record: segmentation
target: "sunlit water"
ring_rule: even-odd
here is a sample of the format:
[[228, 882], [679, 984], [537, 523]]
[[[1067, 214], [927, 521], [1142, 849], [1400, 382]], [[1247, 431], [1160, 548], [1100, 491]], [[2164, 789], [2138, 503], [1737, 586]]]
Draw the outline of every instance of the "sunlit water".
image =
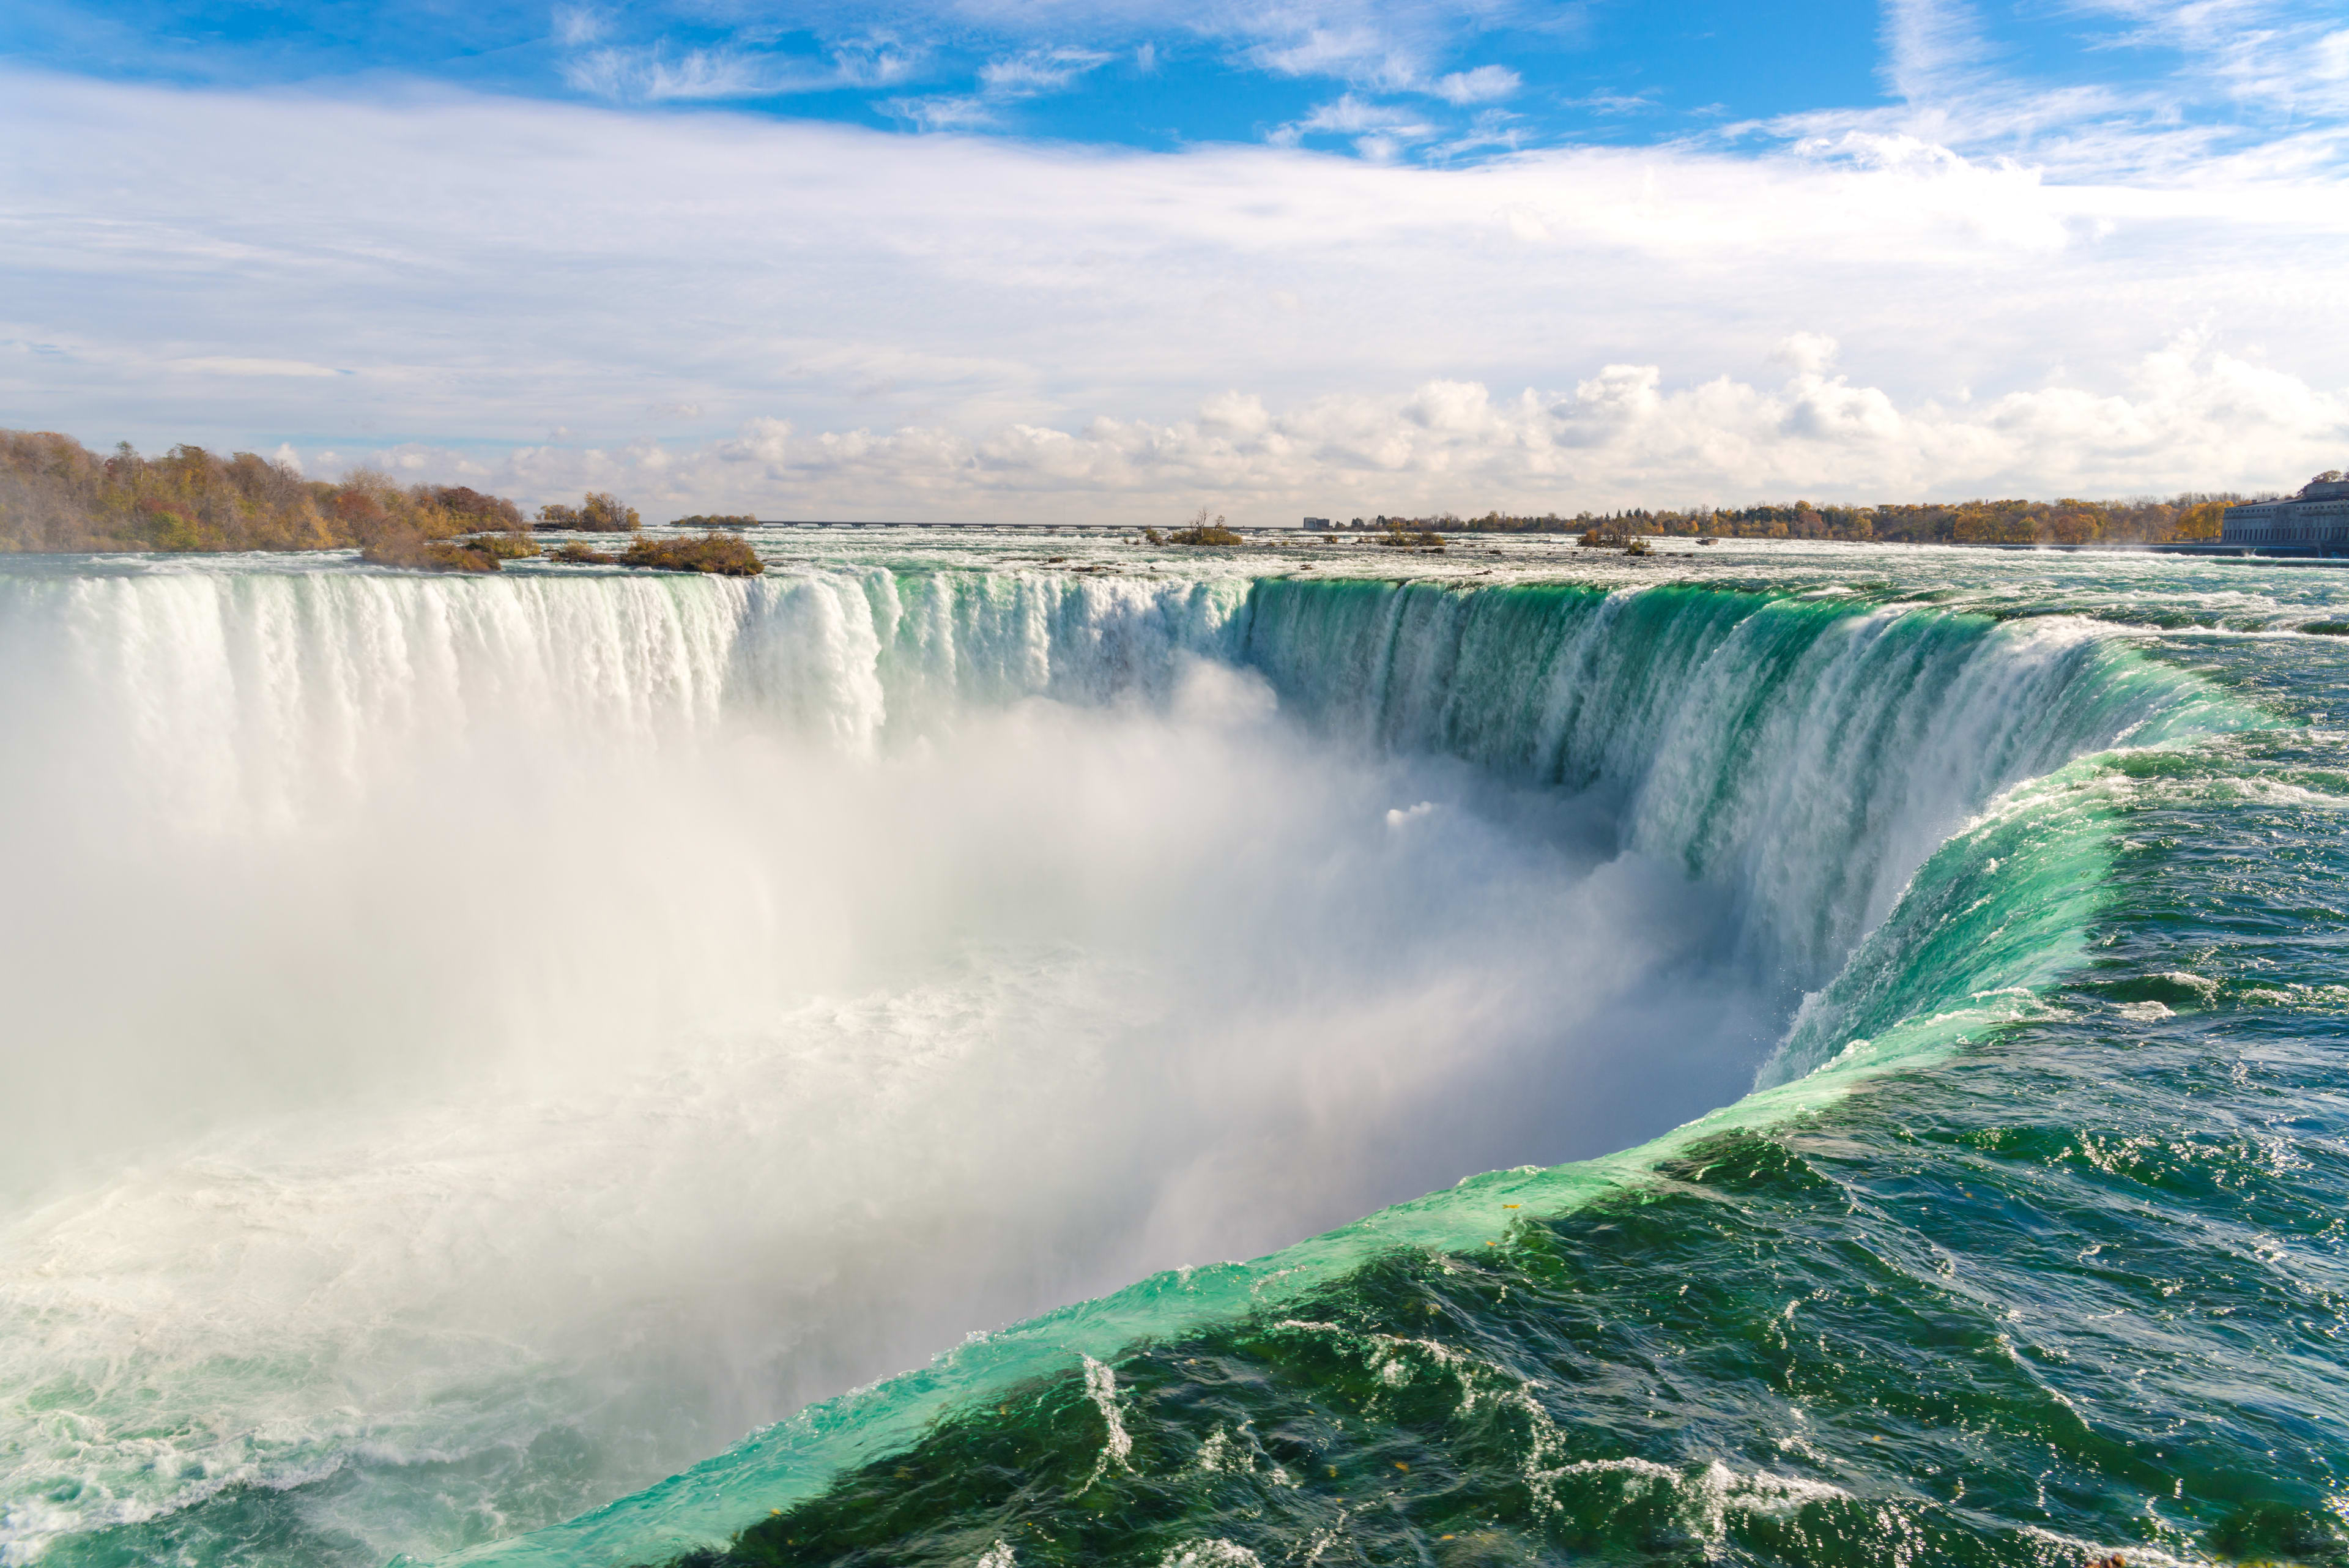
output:
[[1114, 536], [941, 530], [770, 531], [770, 576], [748, 583], [525, 566], [492, 581], [369, 573], [338, 560], [18, 561], [0, 572], [0, 976], [11, 1137], [0, 1156], [0, 1561], [87, 1563], [652, 1563], [713, 1549], [740, 1563], [1536, 1562], [1565, 1558], [2071, 1563], [2092, 1549], [2194, 1557], [2341, 1557], [2341, 930], [2344, 664], [2334, 572], [2158, 557], [1681, 542], [1644, 563], [1528, 540], [1407, 557], [1368, 545], [1155, 553]]

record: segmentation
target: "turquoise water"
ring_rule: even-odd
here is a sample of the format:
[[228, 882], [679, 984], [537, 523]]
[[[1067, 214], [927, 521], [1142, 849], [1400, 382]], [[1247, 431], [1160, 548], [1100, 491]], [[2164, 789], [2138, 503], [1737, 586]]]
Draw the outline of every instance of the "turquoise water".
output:
[[[1203, 666], [1274, 713], [1257, 745], [1301, 747], [1319, 810], [1284, 817], [1259, 800], [1208, 814], [1216, 852], [1337, 888], [1247, 937], [1315, 1007], [1424, 961], [1429, 995], [1460, 1006], [1455, 929], [1495, 961], [1475, 980], [1555, 1008], [1606, 985], [1624, 946], [1702, 926], [1679, 961], [1624, 981], [1627, 1012], [1592, 1011], [1457, 1076], [1404, 1082], [1365, 1124], [1385, 1141], [1451, 1117], [1444, 1158], [1501, 1167], [1257, 1259], [1168, 1272], [1000, 1327], [977, 1312], [923, 1320], [945, 1355], [844, 1394], [810, 1375], [800, 1412], [729, 1446], [717, 1417], [627, 1448], [593, 1416], [644, 1391], [570, 1399], [576, 1365], [520, 1349], [387, 1417], [303, 1373], [206, 1360], [208, 1392], [80, 1317], [90, 1296], [39, 1295], [85, 1211], [136, 1203], [101, 1171], [16, 1221], [5, 1304], [45, 1335], [5, 1368], [11, 1560], [76, 1563], [451, 1560], [483, 1563], [1903, 1561], [2338, 1560], [2344, 1550], [2341, 1417], [2339, 823], [2349, 775], [2335, 717], [2344, 675], [2328, 573], [2226, 563], [1744, 546], [1633, 566], [1529, 545], [1370, 575], [1368, 558], [1137, 562], [1127, 545], [929, 535], [781, 540], [774, 576], [751, 586], [547, 574], [482, 586], [232, 570], [23, 576], [5, 624], [99, 711], [141, 647], [189, 684], [97, 730], [182, 754], [171, 713], [235, 714], [233, 755], [162, 793], [231, 835], [351, 811], [381, 763], [357, 737], [396, 724], [412, 752], [469, 700], [468, 757], [498, 705], [562, 719], [563, 742], [689, 753], [745, 721], [885, 778], [1001, 711], [1080, 714], [1075, 752], [1019, 755], [1087, 767], [1113, 714], [1192, 711]], [[1570, 1137], [1540, 1132], [1713, 1003], [1752, 1011], [1746, 1044], [1665, 1061]], [[1486, 836], [1430, 844], [1457, 879], [1344, 881], [1360, 857], [1468, 816]], [[1509, 866], [1599, 892], [1598, 925], [1544, 929]], [[791, 1215], [737, 1199], [684, 1293], [734, 1288], [713, 1265]], [[1417, 1013], [1420, 1049], [1464, 1055], [1505, 1022]], [[1365, 959], [1353, 902], [1414, 897]], [[879, 1217], [882, 1254], [950, 1253], [949, 1241]], [[91, 1279], [161, 1276], [115, 1232]], [[1692, 902], [1612, 887], [1625, 866], [1697, 890]], [[1265, 1184], [1240, 1197], [1305, 1222], [1318, 1210]], [[167, 1279], [143, 1304], [162, 1324], [196, 1286]], [[698, 1438], [711, 1457], [663, 1480], [644, 1473]], [[1595, 1158], [1528, 1165], [1509, 1156], [1560, 1145]], [[1371, 1195], [1421, 1168], [1403, 1163], [1346, 1190]], [[1282, 856], [1328, 825], [1330, 857]], [[162, 1426], [183, 1473], [156, 1476]], [[134, 1435], [138, 1401], [176, 1408]], [[1364, 1044], [1357, 1070], [1403, 1071]]]

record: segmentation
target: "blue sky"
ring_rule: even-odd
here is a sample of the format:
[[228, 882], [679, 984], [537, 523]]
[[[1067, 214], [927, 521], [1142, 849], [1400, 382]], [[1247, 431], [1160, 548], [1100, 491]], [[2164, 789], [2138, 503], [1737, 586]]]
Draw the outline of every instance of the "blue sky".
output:
[[1455, 157], [1568, 138], [1630, 140], [1715, 130], [1729, 122], [1880, 99], [1878, 16], [1872, 5], [1833, 0], [1796, 6], [1619, 4], [1330, 7], [1317, 10], [1024, 6], [667, 5], [16, 5], [0, 28], [0, 47], [18, 58], [79, 72], [157, 80], [259, 86], [390, 73], [502, 93], [645, 106], [729, 104], [763, 113], [899, 130], [972, 129], [1164, 150], [1199, 140], [1247, 141], [1294, 132], [1309, 145], [1344, 146], [1370, 132], [1313, 124], [1337, 96], [1353, 95], [1357, 116], [1425, 130], [1404, 140], [1415, 156]]
[[[1634, 143], [1723, 134], [1806, 113], [1895, 105], [1923, 84], [1903, 77], [1961, 69], [1992, 75], [2009, 96], [2104, 93], [2106, 112], [2210, 124], [2287, 124], [2293, 106], [2245, 98], [2223, 55], [2261, 36], [2278, 57], [2322, 39], [2341, 19], [2324, 5], [2012, 0], [1961, 8], [1821, 0], [1795, 4], [1522, 3], [1255, 5], [1023, 4], [82, 4], [19, 0], [0, 16], [0, 56], [28, 65], [115, 79], [253, 88], [395, 78], [527, 98], [667, 109], [716, 107], [910, 132], [952, 129], [1162, 150], [1204, 141], [1286, 140], [1380, 156], [1450, 161], [1568, 142]], [[1900, 58], [1903, 34], [1940, 29], [1949, 57], [1924, 68]]]
[[548, 498], [594, 482], [665, 506], [862, 515], [1149, 517], [1209, 501], [1237, 515], [1831, 497], [2256, 487], [2348, 462], [2349, 17], [2302, 0], [1830, 0], [1799, 5], [1319, 0], [1265, 4], [946, 0], [895, 5], [149, 5], [16, 0], [0, 19], [0, 422], [158, 446], [181, 440], [282, 452], [318, 472], [366, 462]]

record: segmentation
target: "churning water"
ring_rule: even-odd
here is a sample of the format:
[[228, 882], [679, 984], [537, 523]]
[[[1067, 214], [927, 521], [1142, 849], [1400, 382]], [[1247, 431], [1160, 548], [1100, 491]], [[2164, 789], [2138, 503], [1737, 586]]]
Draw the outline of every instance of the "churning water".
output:
[[0, 1154], [0, 1563], [145, 1563], [986, 1562], [2075, 1561], [2084, 1552], [2341, 1556], [2341, 1041], [2342, 692], [2329, 574], [2241, 564], [1749, 545], [1602, 567], [1517, 544], [1405, 570], [1340, 552], [1181, 561], [1118, 545], [932, 530], [771, 540], [771, 576], [748, 582], [543, 568], [471, 581], [244, 561], [31, 565], [0, 577], [0, 974], [10, 1136]]

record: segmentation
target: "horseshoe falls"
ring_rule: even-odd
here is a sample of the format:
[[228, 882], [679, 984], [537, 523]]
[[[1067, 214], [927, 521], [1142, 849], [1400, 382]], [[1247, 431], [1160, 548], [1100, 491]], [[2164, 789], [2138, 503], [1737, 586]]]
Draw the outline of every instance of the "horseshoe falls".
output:
[[0, 1563], [11, 1564], [1089, 1564], [2349, 1561], [2345, 914], [2349, 677], [2336, 574], [2266, 563], [1734, 542], [1637, 561], [1509, 539], [1418, 560], [1362, 549], [1153, 550], [1108, 537], [945, 529], [762, 531], [767, 576], [730, 580], [521, 563], [494, 578], [426, 577], [328, 557], [20, 559], [0, 564]]

